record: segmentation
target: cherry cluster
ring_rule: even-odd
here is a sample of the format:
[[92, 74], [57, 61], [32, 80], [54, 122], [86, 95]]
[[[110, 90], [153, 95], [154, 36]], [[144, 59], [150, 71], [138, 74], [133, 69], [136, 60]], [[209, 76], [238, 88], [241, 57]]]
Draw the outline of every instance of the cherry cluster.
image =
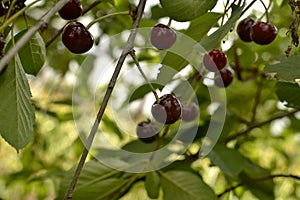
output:
[[239, 22], [239, 23], [237, 27], [237, 32], [239, 36], [242, 41], [249, 42], [253, 41], [257, 44], [264, 45], [270, 44], [276, 38], [277, 32], [277, 28], [273, 25], [269, 23], [260, 21], [256, 21], [253, 19], [249, 17], [248, 17]]
[[[65, 27], [62, 34], [62, 41], [65, 46], [73, 53], [78, 54], [84, 53], [90, 50], [92, 47], [94, 43], [94, 39], [92, 35], [88, 30], [82, 23], [78, 22], [74, 21], [76, 22], [69, 22]], [[76, 19], [82, 15], [82, 10], [83, 12], [81, 1], [79, 0], [69, 0], [59, 12], [58, 12], [61, 17], [66, 20], [72, 20]]]
[[[5, 15], [7, 13], [8, 9], [12, 3], [13, 1], [11, 0], [4, 3], [2, 0], [0, 2], [0, 17]], [[17, 0], [13, 6], [13, 8], [12, 13], [13, 13], [25, 7], [25, 1], [27, 0]]]
[[[172, 94], [165, 94], [158, 99], [160, 100], [154, 102], [151, 108], [151, 112], [154, 119], [159, 123], [169, 125], [173, 124], [179, 120], [180, 118], [184, 121], [189, 122], [194, 121], [198, 117], [199, 111], [199, 107], [193, 102], [185, 102], [181, 103], [177, 97]], [[150, 33], [150, 41], [153, 46], [160, 50], [164, 50], [168, 49], [172, 47], [176, 41], [176, 32], [166, 25], [162, 24], [156, 24], [152, 29]], [[154, 123], [149, 120], [139, 123], [136, 130], [136, 134], [141, 141], [146, 143], [150, 143], [156, 140], [159, 136], [159, 131], [157, 127]]]
[[[178, 98], [171, 94], [165, 94], [159, 98], [159, 102], [155, 101], [151, 107], [151, 111], [152, 115], [157, 122], [168, 125], [172, 124], [179, 120], [180, 118], [184, 121], [188, 122], [193, 121], [197, 118], [199, 113], [199, 109], [197, 105], [193, 102], [187, 103], [188, 102], [181, 103]], [[138, 124], [136, 131], [137, 136], [141, 141], [146, 143], [150, 143], [156, 140], [159, 136], [159, 131], [157, 127], [154, 123], [149, 120], [143, 121]]]
[[227, 68], [225, 68], [227, 62], [227, 58], [225, 54], [221, 51], [217, 49], [214, 49], [209, 52], [209, 53], [204, 55], [203, 60], [203, 64], [205, 67], [207, 69], [212, 72], [216, 72], [215, 75], [216, 76], [214, 80], [217, 87], [228, 87], [231, 83], [233, 80], [233, 75], [232, 71]]

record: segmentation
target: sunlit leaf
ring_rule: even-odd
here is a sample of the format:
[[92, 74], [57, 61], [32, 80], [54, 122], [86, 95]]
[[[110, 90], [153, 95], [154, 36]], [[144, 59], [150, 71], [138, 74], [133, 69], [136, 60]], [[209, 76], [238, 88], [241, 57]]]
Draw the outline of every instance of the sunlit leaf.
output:
[[[274, 194], [274, 183], [272, 179], [268, 179], [268, 180], [252, 182], [251, 181], [246, 185], [254, 195], [255, 195], [260, 199], [268, 200], [272, 200], [275, 199]], [[244, 172], [242, 173], [240, 177], [245, 181], [250, 179], [254, 179], [270, 175], [269, 171], [255, 164], [248, 160], [247, 159]]]
[[281, 101], [286, 103], [286, 106], [300, 109], [300, 100], [299, 102], [300, 96], [300, 87], [297, 83], [279, 82], [276, 85], [276, 92], [279, 99]]
[[215, 165], [217, 165], [224, 173], [233, 178], [236, 178], [240, 172], [244, 169], [246, 162], [246, 161], [245, 157], [240, 154], [237, 150], [228, 148], [224, 145], [216, 145], [213, 150], [209, 153], [209, 157]]
[[197, 175], [190, 172], [184, 171], [177, 171], [173, 170], [175, 171], [169, 171], [165, 173], [161, 173], [161, 184], [163, 189], [164, 195], [164, 200], [214, 200], [218, 199], [211, 188], [204, 182], [203, 181], [200, 176]]
[[267, 65], [264, 69], [266, 73], [276, 73], [276, 77], [282, 80], [288, 81], [291, 82], [295, 82], [296, 79], [300, 79], [300, 67], [299, 69], [300, 61], [300, 55], [295, 55], [297, 56], [291, 56], [287, 58], [286, 56], [280, 56], [276, 58], [276, 60], [278, 63], [271, 65]]

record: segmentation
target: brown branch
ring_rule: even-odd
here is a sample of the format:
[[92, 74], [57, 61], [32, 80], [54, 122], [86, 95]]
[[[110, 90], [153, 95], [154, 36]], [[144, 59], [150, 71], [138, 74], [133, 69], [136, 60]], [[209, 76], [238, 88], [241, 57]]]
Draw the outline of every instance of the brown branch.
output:
[[250, 122], [253, 123], [255, 121], [257, 112], [257, 108], [259, 104], [261, 96], [262, 88], [263, 84], [263, 80], [259, 80], [259, 81], [256, 92], [255, 96], [254, 103], [252, 110], [252, 116]]
[[72, 199], [73, 192], [74, 190], [80, 174], [83, 168], [85, 161], [90, 149], [103, 115], [111, 95], [119, 75], [126, 57], [130, 52], [133, 48], [133, 44], [136, 36], [137, 34], [137, 30], [139, 26], [144, 10], [146, 2], [146, 0], [140, 0], [140, 1], [137, 8], [137, 13], [136, 18], [133, 24], [133, 28], [131, 31], [129, 36], [125, 47], [117, 63], [115, 70], [107, 87], [106, 92], [102, 101], [102, 103], [98, 112], [95, 120], [91, 130], [88, 136], [86, 144], [83, 152], [79, 162], [75, 171], [74, 175], [64, 198], [65, 200], [68, 199]]
[[218, 199], [219, 198], [228, 192], [229, 192], [236, 189], [236, 188], [247, 185], [253, 183], [262, 181], [275, 178], [281, 177], [288, 178], [292, 178], [300, 181], [300, 176], [290, 174], [284, 175], [286, 174], [275, 174], [273, 175], [269, 175], [246, 180], [240, 183], [235, 186], [233, 186], [227, 189], [218, 195]]
[[[63, 31], [64, 27], [66, 26], [68, 22], [66, 22], [64, 26], [60, 29], [47, 41], [45, 47], [46, 45], [46, 48], [50, 46], [55, 40]], [[99, 0], [96, 0], [98, 1], [95, 1], [90, 5], [83, 10], [82, 15], [86, 14], [88, 12], [103, 1]]]
[[263, 126], [277, 119], [290, 116], [300, 111], [299, 109], [296, 109], [296, 110], [289, 112], [277, 115], [266, 120], [261, 122], [250, 125], [249, 127], [228, 137], [223, 140], [220, 141], [220, 143], [228, 143], [230, 141], [235, 139], [239, 137], [247, 134], [252, 130], [256, 128], [262, 127]]

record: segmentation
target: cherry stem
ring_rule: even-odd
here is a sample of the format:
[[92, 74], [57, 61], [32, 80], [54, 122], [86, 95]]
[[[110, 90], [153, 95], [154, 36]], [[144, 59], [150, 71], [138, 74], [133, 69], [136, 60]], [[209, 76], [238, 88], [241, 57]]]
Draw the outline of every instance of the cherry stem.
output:
[[113, 16], [122, 15], [128, 15], [130, 14], [129, 11], [120, 11], [122, 12], [117, 12], [108, 14], [104, 16], [98, 18], [92, 21], [87, 25], [87, 29], [88, 29], [93, 25], [98, 22], [102, 20]]
[[189, 106], [193, 99], [196, 95], [196, 92], [199, 90], [201, 83], [202, 82], [198, 81], [196, 87], [195, 86], [194, 91], [191, 95], [186, 103], [187, 106]]
[[242, 16], [246, 11], [250, 9], [251, 6], [252, 8], [252, 5], [258, 0], [253, 0], [242, 12], [240, 16]]
[[[69, 1], [65, 0], [60, 0], [36, 22], [34, 26], [33, 26], [29, 29], [26, 32], [17, 42], [6, 54], [0, 61], [0, 72], [2, 71], [9, 62], [18, 52], [36, 33], [42, 27], [49, 22], [53, 15], [54, 15]], [[24, 9], [24, 10], [28, 8], [32, 4], [29, 4], [29, 5], [22, 9], [21, 8], [20, 13], [22, 13]], [[1, 31], [3, 28], [4, 26], [2, 25], [0, 29]], [[34, 3], [36, 2], [31, 3], [33, 4]], [[13, 18], [15, 16], [14, 14]], [[11, 19], [10, 17], [9, 21]], [[7, 23], [6, 21], [5, 25]]]
[[5, 20], [3, 24], [0, 27], [0, 32], [4, 32], [3, 31], [6, 27], [20, 16], [28, 9], [33, 5], [37, 3], [38, 2], [40, 1], [38, 0], [35, 1], [31, 3], [27, 5], [29, 6], [27, 6], [23, 8], [19, 11], [16, 13], [11, 17]]
[[165, 125], [162, 130], [161, 129], [160, 135], [158, 139], [157, 144], [155, 148], [153, 153], [151, 155], [149, 159], [149, 161], [153, 160], [154, 157], [156, 152], [160, 147], [162, 143], [163, 138], [164, 138], [169, 131], [171, 125]]
[[170, 27], [172, 22], [172, 18], [169, 18], [169, 20], [167, 26]]
[[266, 17], [267, 19], [267, 24], [269, 21], [268, 9], [265, 4], [262, 0], [261, 0], [260, 1], [262, 4], [265, 10]]
[[4, 22], [5, 21], [7, 21], [8, 17], [9, 17], [14, 6], [17, 0], [13, 0], [10, 4], [10, 5], [6, 14]]
[[144, 72], [143, 71], [141, 67], [137, 58], [134, 50], [133, 49], [130, 53], [130, 54], [133, 59], [133, 60], [137, 67], [139, 71], [147, 83], [151, 89], [151, 90], [155, 97], [157, 103], [161, 102], [160, 101], [160, 100], [157, 93], [155, 89], [151, 83], [148, 79]]

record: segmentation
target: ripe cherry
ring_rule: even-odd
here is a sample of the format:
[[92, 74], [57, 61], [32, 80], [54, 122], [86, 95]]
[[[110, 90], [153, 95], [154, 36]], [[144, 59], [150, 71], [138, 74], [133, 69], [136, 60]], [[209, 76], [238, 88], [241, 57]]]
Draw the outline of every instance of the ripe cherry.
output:
[[203, 59], [203, 63], [206, 68], [210, 71], [215, 72], [219, 70], [220, 70], [225, 67], [227, 60], [227, 58], [225, 54], [221, 51], [217, 49], [213, 49], [213, 50], [209, 52], [210, 53], [204, 55]]
[[92, 48], [94, 41], [93, 37], [91, 34], [84, 25], [79, 22], [71, 22], [66, 25], [66, 26], [63, 31], [62, 36], [62, 40], [65, 46], [72, 52], [77, 54], [86, 52]]
[[215, 85], [218, 87], [228, 87], [231, 83], [233, 80], [233, 73], [228, 69], [224, 69], [222, 70], [218, 72], [220, 73], [216, 73]]
[[160, 96], [160, 101], [159, 103], [155, 102], [152, 106], [152, 107], [151, 111], [154, 118], [159, 122], [165, 124], [172, 124], [176, 122], [180, 117], [181, 115], [181, 105], [178, 99], [174, 96], [170, 94], [166, 94], [161, 97]]
[[250, 34], [252, 25], [255, 23], [255, 20], [249, 17], [246, 18], [239, 22], [238, 26], [237, 27], [237, 33], [242, 41], [249, 42], [253, 41], [252, 40]]
[[193, 102], [192, 102], [189, 104], [187, 104], [186, 102], [182, 104], [182, 119], [183, 121], [187, 121], [187, 122], [195, 120], [198, 116], [199, 112], [199, 107]]
[[25, 3], [26, 0], [17, 0], [15, 4], [14, 5], [15, 10], [20, 10], [26, 6]]
[[136, 129], [136, 133], [139, 139], [143, 142], [147, 143], [151, 143], [157, 139], [159, 131], [156, 125], [149, 120], [147, 121], [143, 121], [139, 123]]
[[2, 0], [0, 2], [0, 17], [5, 15], [7, 13], [8, 7], [4, 4]]
[[273, 25], [269, 23], [263, 22], [258, 22], [254, 23], [251, 29], [251, 37], [254, 42], [261, 45], [266, 45], [270, 43], [276, 38], [277, 32], [277, 28]]
[[81, 16], [82, 12], [82, 5], [80, 1], [81, 0], [69, 0], [68, 3], [65, 4], [58, 13], [63, 19], [70, 20], [75, 19]]
[[175, 43], [176, 39], [176, 32], [169, 27], [163, 24], [156, 24], [152, 29], [150, 35], [150, 40], [153, 46], [157, 48], [158, 49], [163, 50], [168, 49]]

